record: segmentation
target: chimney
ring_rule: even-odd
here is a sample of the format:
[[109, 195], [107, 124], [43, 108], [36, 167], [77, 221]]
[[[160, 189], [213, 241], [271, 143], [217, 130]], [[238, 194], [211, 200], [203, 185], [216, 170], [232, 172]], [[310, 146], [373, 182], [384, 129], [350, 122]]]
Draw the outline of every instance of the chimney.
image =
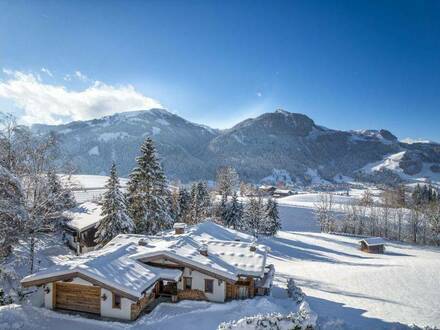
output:
[[144, 246], [148, 246], [148, 240], [145, 238], [141, 238], [138, 242], [139, 245]]
[[254, 241], [250, 246], [250, 250], [251, 252], [255, 252], [257, 249], [257, 245]]
[[184, 234], [186, 226], [186, 224], [184, 223], [175, 223], [173, 226], [173, 227], [175, 230], [175, 235], [177, 235]]
[[205, 245], [200, 246], [198, 250], [200, 254], [207, 257], [208, 255], [208, 246], [204, 244]]

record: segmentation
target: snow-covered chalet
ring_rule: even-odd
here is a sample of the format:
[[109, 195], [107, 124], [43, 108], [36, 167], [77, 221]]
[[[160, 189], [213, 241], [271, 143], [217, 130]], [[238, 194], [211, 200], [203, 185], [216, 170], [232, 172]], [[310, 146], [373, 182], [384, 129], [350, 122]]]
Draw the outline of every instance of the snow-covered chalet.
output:
[[268, 294], [271, 288], [275, 269], [265, 261], [268, 250], [264, 245], [255, 244], [250, 236], [218, 225], [208, 220], [200, 224], [187, 228], [182, 224], [175, 224], [175, 230], [154, 236], [137, 235], [131, 234], [119, 235], [101, 249], [78, 256], [68, 256], [51, 267], [26, 277], [21, 282], [24, 287], [36, 286], [40, 295], [41, 304], [50, 309], [63, 309], [97, 314], [107, 317], [131, 320], [135, 319], [144, 311], [150, 311], [160, 301], [170, 301], [175, 302], [186, 299], [205, 300], [216, 302], [223, 302], [234, 299], [245, 299]]

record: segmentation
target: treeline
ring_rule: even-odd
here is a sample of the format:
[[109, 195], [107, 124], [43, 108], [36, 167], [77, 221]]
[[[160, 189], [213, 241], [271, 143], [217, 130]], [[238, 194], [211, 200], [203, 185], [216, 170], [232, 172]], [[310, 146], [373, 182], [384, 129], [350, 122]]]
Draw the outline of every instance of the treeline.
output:
[[[209, 218], [219, 222], [226, 226], [246, 232], [255, 236], [262, 235], [274, 235], [281, 227], [279, 219], [277, 203], [270, 199], [265, 203], [261, 198], [251, 198], [248, 203], [242, 204], [238, 199], [236, 191], [238, 180], [238, 176], [234, 169], [227, 167], [220, 168], [217, 174], [217, 190], [210, 191], [206, 182], [202, 181], [193, 183], [190, 187], [168, 185], [167, 181], [152, 139], [147, 137], [140, 149], [140, 154], [136, 161], [136, 166], [129, 175], [127, 193], [122, 193], [117, 174], [116, 165], [112, 165], [109, 181], [106, 186], [106, 191], [102, 198], [102, 219], [98, 227], [95, 240], [98, 246], [103, 246], [115, 236], [122, 233], [132, 233], [153, 235], [161, 231], [171, 229], [174, 223], [181, 222], [191, 225], [199, 223]], [[221, 196], [219, 201], [217, 197], [217, 192]]]
[[440, 246], [440, 193], [430, 184], [418, 185], [412, 191], [408, 191], [403, 185], [395, 188], [386, 188], [376, 200], [367, 189], [359, 200], [353, 199], [349, 204], [344, 204], [337, 209], [332, 194], [322, 194], [315, 206], [317, 218], [323, 232], [335, 231], [359, 235], [378, 236], [385, 238], [413, 243], [435, 245]]
[[[238, 175], [232, 167], [223, 167], [218, 170], [215, 190], [209, 189], [206, 182], [195, 182], [189, 187], [182, 186], [174, 187], [169, 185], [159, 159], [152, 139], [147, 137], [140, 149], [140, 154], [136, 161], [136, 166], [129, 175], [127, 191], [122, 192], [115, 163], [111, 166], [109, 178], [100, 202], [102, 208], [101, 221], [98, 226], [94, 242], [99, 246], [103, 246], [114, 237], [121, 233], [154, 234], [171, 228], [176, 221], [194, 225], [209, 217], [229, 227], [244, 231], [255, 236], [262, 235], [274, 235], [280, 228], [277, 203], [271, 199], [266, 202], [261, 198], [252, 197], [247, 203], [240, 202], [237, 193], [239, 185]], [[30, 272], [34, 271], [34, 254], [37, 234], [44, 232], [54, 232], [62, 229], [67, 219], [65, 211], [75, 206], [75, 202], [72, 192], [61, 181], [57, 173], [70, 171], [67, 163], [63, 165], [57, 135], [37, 136], [28, 129], [17, 124], [12, 116], [3, 116], [0, 121], [0, 256], [5, 257], [10, 253], [13, 246], [21, 239], [28, 243]]]

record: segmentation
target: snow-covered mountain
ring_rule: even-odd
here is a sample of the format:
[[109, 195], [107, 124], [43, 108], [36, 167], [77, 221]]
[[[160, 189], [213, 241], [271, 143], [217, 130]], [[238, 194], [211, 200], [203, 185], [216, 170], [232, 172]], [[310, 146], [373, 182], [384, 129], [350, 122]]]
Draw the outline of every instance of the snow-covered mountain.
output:
[[277, 177], [273, 175], [274, 171], [282, 171], [295, 183], [306, 184], [339, 181], [343, 178], [356, 178], [363, 181], [376, 181], [397, 182], [403, 180], [418, 180], [426, 177], [432, 180], [440, 180], [440, 145], [433, 143], [401, 143], [393, 134], [386, 130], [339, 131], [326, 128], [315, 124], [313, 120], [305, 115], [280, 110], [242, 121], [230, 129], [221, 131], [193, 123], [162, 109], [153, 109], [140, 111], [121, 113], [89, 121], [80, 121], [58, 126], [34, 125], [33, 130], [43, 133], [54, 131], [59, 134], [67, 157], [77, 166], [80, 173], [89, 174], [106, 174], [113, 159], [117, 162], [120, 174], [126, 176], [132, 168], [140, 145], [146, 136], [152, 136], [156, 143], [167, 174], [171, 178], [186, 181], [201, 179], [214, 179], [216, 170], [219, 166], [226, 165], [234, 166], [245, 180], [257, 182], [264, 178]]

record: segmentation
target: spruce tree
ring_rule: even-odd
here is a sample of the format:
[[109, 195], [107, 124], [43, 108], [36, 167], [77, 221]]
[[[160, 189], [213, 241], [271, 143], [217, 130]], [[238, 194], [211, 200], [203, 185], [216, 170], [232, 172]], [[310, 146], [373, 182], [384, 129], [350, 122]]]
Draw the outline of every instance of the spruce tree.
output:
[[265, 220], [266, 226], [265, 230], [266, 234], [273, 236], [277, 233], [277, 231], [281, 229], [281, 224], [279, 216], [278, 207], [277, 201], [271, 198], [267, 201], [266, 208], [266, 215]]
[[227, 211], [224, 218], [224, 222], [225, 226], [230, 227], [234, 227], [232, 228], [237, 229], [241, 227], [243, 214], [243, 209], [241, 204], [238, 200], [238, 197], [236, 192], [234, 192], [231, 203], [230, 204], [227, 208]]
[[201, 181], [197, 183], [197, 198], [201, 214], [200, 214], [202, 218], [208, 217], [210, 215], [211, 211], [211, 201], [207, 185], [205, 181]]
[[110, 173], [110, 176], [106, 185], [106, 190], [103, 196], [102, 203], [101, 220], [95, 234], [95, 241], [100, 248], [109, 242], [113, 238], [119, 234], [126, 233], [131, 233], [134, 229], [134, 225], [133, 221], [128, 214], [126, 202], [124, 194], [121, 192], [119, 180], [117, 173], [116, 166], [113, 162]]
[[243, 230], [251, 234], [256, 238], [262, 230], [262, 225], [265, 218], [265, 211], [262, 199], [261, 197], [256, 198], [252, 197], [249, 201], [245, 208], [243, 216]]
[[151, 138], [147, 138], [141, 147], [141, 154], [136, 160], [138, 165], [132, 171], [128, 185], [128, 193], [129, 211], [132, 218], [134, 220], [136, 233], [147, 234], [155, 234], [159, 231], [171, 228], [173, 222], [169, 212], [169, 208], [167, 198], [166, 178], [157, 156], [153, 140]]
[[44, 198], [45, 202], [42, 207], [43, 208], [42, 212], [45, 214], [44, 218], [46, 223], [44, 225], [52, 229], [63, 224], [66, 219], [63, 215], [63, 211], [70, 209], [76, 206], [76, 202], [74, 196], [70, 189], [64, 187], [55, 171], [53, 169], [49, 169], [47, 173], [47, 183], [46, 190]]
[[179, 211], [177, 218], [177, 221], [182, 222], [189, 223], [189, 216], [191, 208], [191, 196], [187, 189], [183, 187], [179, 189], [179, 197], [178, 201], [179, 203], [179, 207], [178, 211]]

